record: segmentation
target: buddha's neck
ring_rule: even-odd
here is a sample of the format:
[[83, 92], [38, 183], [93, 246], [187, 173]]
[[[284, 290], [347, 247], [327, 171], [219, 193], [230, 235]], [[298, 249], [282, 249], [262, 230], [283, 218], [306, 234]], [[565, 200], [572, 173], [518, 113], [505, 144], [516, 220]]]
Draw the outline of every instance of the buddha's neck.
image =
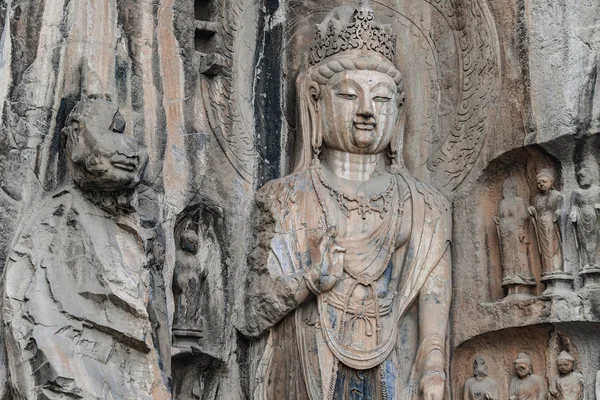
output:
[[374, 172], [384, 173], [386, 162], [384, 153], [374, 154], [357, 154], [344, 152], [327, 148], [324, 148], [319, 158], [324, 167], [337, 176], [346, 180], [359, 181], [366, 181], [372, 179]]
[[135, 199], [135, 189], [127, 189], [116, 191], [93, 190], [80, 188], [81, 191], [84, 197], [94, 204], [111, 214], [128, 214], [136, 211], [134, 205]]

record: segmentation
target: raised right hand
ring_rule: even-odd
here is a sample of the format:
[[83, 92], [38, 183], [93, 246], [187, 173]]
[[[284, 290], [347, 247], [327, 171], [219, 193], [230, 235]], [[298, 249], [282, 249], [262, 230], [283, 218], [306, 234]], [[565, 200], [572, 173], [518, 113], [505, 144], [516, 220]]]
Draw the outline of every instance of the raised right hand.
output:
[[326, 233], [321, 239], [319, 243], [319, 257], [314, 262], [307, 275], [307, 279], [309, 279], [319, 293], [323, 293], [331, 290], [342, 276], [343, 270], [345, 248], [339, 246], [335, 240], [337, 236], [337, 227], [333, 226], [328, 229]]

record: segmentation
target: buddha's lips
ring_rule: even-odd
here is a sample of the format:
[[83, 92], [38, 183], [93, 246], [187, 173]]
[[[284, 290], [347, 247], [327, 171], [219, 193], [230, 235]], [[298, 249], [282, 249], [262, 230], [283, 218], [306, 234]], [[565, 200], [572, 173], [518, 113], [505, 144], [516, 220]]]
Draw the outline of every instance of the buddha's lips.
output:
[[375, 127], [375, 123], [360, 123], [354, 122], [354, 125], [357, 129], [362, 130], [370, 131], [374, 129]]
[[126, 159], [119, 158], [117, 159], [111, 160], [111, 163], [114, 167], [125, 170], [130, 172], [135, 170], [137, 167], [137, 162], [133, 161], [134, 160]]

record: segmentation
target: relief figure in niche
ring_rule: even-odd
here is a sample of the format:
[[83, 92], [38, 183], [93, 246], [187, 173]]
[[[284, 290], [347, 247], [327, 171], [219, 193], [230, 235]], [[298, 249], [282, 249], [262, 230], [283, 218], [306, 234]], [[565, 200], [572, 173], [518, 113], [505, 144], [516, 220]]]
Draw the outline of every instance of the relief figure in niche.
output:
[[547, 392], [546, 383], [543, 377], [533, 374], [533, 364], [529, 355], [525, 353], [519, 353], [516, 360], [514, 361], [514, 365], [516, 372], [516, 376], [512, 378], [510, 386], [510, 395], [509, 400], [546, 400]]
[[199, 236], [194, 230], [186, 229], [181, 235], [179, 239], [179, 248], [176, 253], [176, 261], [173, 282], [173, 290], [175, 305], [173, 328], [173, 336], [183, 336], [202, 337], [202, 326], [201, 303], [202, 293], [201, 289], [203, 280], [206, 276], [206, 272], [204, 266], [197, 257], [199, 246]]
[[301, 162], [294, 173], [266, 184], [257, 194], [259, 217], [256, 249], [250, 258], [251, 269], [248, 278], [246, 304], [247, 332], [254, 336], [268, 334], [267, 345], [258, 368], [255, 399], [323, 400], [328, 399], [442, 399], [445, 385], [445, 339], [451, 294], [450, 253], [451, 215], [449, 202], [434, 189], [417, 181], [406, 172], [399, 157], [402, 130], [399, 115], [404, 96], [402, 77], [394, 64], [395, 38], [390, 26], [375, 23], [373, 11], [367, 1], [362, 1], [358, 8], [342, 7], [334, 9], [317, 28], [317, 37], [310, 50], [308, 70], [298, 78], [303, 150]]
[[563, 400], [584, 400], [584, 380], [583, 376], [580, 372], [574, 371], [574, 359], [568, 352], [562, 351], [557, 359], [557, 364], [559, 375], [553, 377], [549, 389], [550, 399]]
[[556, 273], [563, 273], [563, 267], [562, 236], [560, 230], [560, 221], [563, 202], [563, 197], [561, 193], [554, 189], [555, 176], [554, 171], [547, 169], [542, 169], [538, 174], [536, 178], [537, 183], [540, 193], [534, 198], [533, 205], [529, 207], [529, 211], [532, 217], [534, 222], [538, 246], [541, 256], [543, 275], [549, 275]]
[[508, 288], [508, 295], [513, 294], [512, 290], [528, 286], [535, 286], [535, 280], [531, 272], [530, 263], [529, 245], [530, 241], [529, 234], [529, 227], [530, 217], [527, 202], [517, 195], [517, 184], [515, 178], [511, 177], [505, 180], [503, 184], [503, 198], [498, 207], [498, 214], [492, 218], [497, 227], [500, 246], [501, 262], [503, 270], [503, 278], [502, 285]]
[[546, 167], [537, 174], [536, 181], [540, 193], [535, 196], [533, 203], [529, 208], [529, 212], [532, 217], [536, 234], [537, 247], [540, 255], [542, 267], [542, 281], [546, 286], [545, 295], [561, 289], [571, 290], [573, 277], [564, 271], [563, 247], [561, 229], [561, 221], [563, 202], [563, 195], [558, 191], [554, 189], [555, 171]]
[[598, 213], [600, 209], [600, 188], [596, 182], [598, 174], [598, 166], [593, 160], [584, 160], [576, 167], [576, 177], [579, 188], [573, 191], [571, 200], [572, 206], [570, 217], [575, 230], [576, 244], [579, 254], [581, 266], [584, 270], [600, 268], [598, 254], [600, 247], [598, 244], [599, 238], [599, 221]]
[[500, 395], [498, 383], [493, 379], [488, 377], [488, 365], [483, 357], [478, 356], [474, 361], [473, 366], [473, 377], [466, 381], [464, 388], [464, 393], [463, 400], [500, 400]]
[[146, 151], [134, 140], [124, 135], [125, 121], [114, 104], [104, 100], [90, 99], [79, 102], [68, 116], [63, 133], [70, 183], [58, 190], [21, 223], [4, 271], [2, 316], [8, 356], [11, 389], [17, 399], [53, 399], [57, 398], [168, 399], [170, 394], [161, 379], [160, 357], [153, 341], [152, 324], [167, 322], [151, 321], [150, 315], [157, 315], [149, 301], [149, 294], [161, 291], [152, 288], [148, 251], [152, 247], [154, 232], [143, 228], [135, 208], [136, 192], [148, 159]]

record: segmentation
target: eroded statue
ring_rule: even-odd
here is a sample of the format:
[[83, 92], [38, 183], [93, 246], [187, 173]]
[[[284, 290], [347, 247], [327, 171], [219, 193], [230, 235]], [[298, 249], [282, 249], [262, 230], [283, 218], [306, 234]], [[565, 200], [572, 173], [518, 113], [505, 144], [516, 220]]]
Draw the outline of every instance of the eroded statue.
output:
[[551, 381], [549, 391], [550, 399], [565, 400], [584, 400], [584, 380], [583, 376], [580, 372], [574, 371], [574, 359], [568, 352], [562, 351], [557, 359], [557, 364], [559, 375], [553, 377]]
[[593, 275], [600, 273], [599, 254], [600, 250], [599, 241], [600, 237], [599, 232], [599, 227], [600, 220], [598, 215], [600, 208], [600, 188], [597, 184], [598, 174], [598, 165], [592, 160], [587, 159], [576, 165], [576, 177], [579, 188], [573, 191], [571, 201], [572, 207], [570, 215], [575, 231], [576, 244], [579, 254], [580, 261], [582, 269], [581, 273]]
[[497, 216], [492, 217], [497, 227], [503, 272], [503, 278], [502, 285], [507, 288], [507, 295], [529, 294], [528, 287], [535, 286], [536, 282], [531, 272], [529, 246], [530, 241], [529, 234], [529, 227], [530, 217], [527, 202], [517, 195], [517, 185], [514, 178], [510, 177], [503, 182], [503, 200], [499, 203]]
[[135, 209], [136, 190], [148, 159], [146, 152], [138, 143], [123, 134], [125, 121], [114, 105], [102, 99], [82, 100], [68, 116], [63, 134], [71, 183], [56, 192], [32, 212], [20, 226], [5, 267], [2, 316], [7, 347], [11, 389], [17, 399], [56, 399], [61, 398], [106, 399], [157, 399], [170, 398], [161, 377], [158, 352], [154, 343], [148, 302], [151, 282], [147, 251], [154, 234], [142, 227]]
[[545, 168], [538, 173], [536, 179], [537, 185], [540, 193], [534, 197], [533, 206], [529, 206], [529, 212], [532, 217], [536, 234], [537, 247], [540, 255], [542, 267], [542, 281], [546, 284], [548, 293], [562, 286], [571, 286], [572, 276], [564, 272], [564, 264], [563, 249], [561, 229], [561, 221], [563, 202], [563, 195], [554, 188], [555, 178], [555, 173], [552, 169]]
[[310, 50], [308, 70], [298, 80], [303, 141], [302, 159], [294, 174], [267, 183], [256, 195], [260, 216], [258, 223], [258, 245], [252, 257], [247, 289], [246, 310], [248, 334], [258, 336], [268, 332], [267, 345], [258, 368], [255, 399], [411, 399], [423, 395], [425, 399], [441, 400], [445, 393], [445, 340], [451, 292], [450, 253], [451, 220], [449, 202], [435, 190], [417, 181], [404, 171], [398, 158], [401, 129], [399, 114], [404, 98], [402, 78], [394, 64], [395, 38], [390, 26], [376, 24], [371, 6], [364, 0], [356, 10], [346, 7], [334, 9], [317, 28], [317, 37]]
[[465, 382], [463, 400], [500, 400], [500, 393], [498, 383], [493, 379], [488, 377], [488, 367], [484, 357], [476, 357], [473, 364], [473, 377]]
[[529, 206], [529, 211], [534, 221], [538, 246], [540, 252], [542, 264], [542, 270], [544, 275], [563, 272], [563, 260], [562, 243], [560, 229], [560, 221], [563, 202], [563, 197], [561, 193], [554, 189], [555, 175], [553, 171], [549, 169], [542, 169], [538, 174], [536, 178], [537, 183], [540, 194], [536, 195], [533, 202], [533, 206]]
[[547, 395], [547, 389], [545, 379], [538, 375], [533, 374], [533, 364], [529, 355], [525, 353], [519, 353], [516, 360], [514, 361], [514, 365], [516, 372], [516, 376], [512, 378], [510, 386], [510, 395], [509, 400], [545, 400]]
[[179, 241], [179, 248], [176, 253], [176, 262], [173, 281], [173, 291], [175, 304], [175, 308], [173, 324], [173, 336], [179, 336], [202, 337], [201, 293], [201, 284], [206, 276], [203, 263], [200, 262], [197, 256], [199, 245], [199, 236], [195, 231], [188, 229], [181, 234]]

